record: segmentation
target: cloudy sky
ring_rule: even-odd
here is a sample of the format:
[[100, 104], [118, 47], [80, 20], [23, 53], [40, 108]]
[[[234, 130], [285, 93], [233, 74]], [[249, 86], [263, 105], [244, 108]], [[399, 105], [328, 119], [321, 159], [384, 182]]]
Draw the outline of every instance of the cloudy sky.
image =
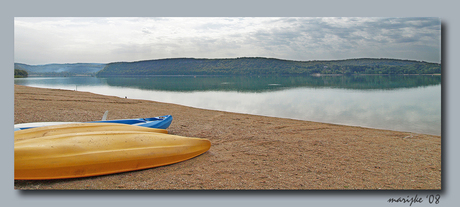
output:
[[196, 18], [94, 18], [79, 17], [75, 18], [18, 18], [14, 18], [14, 54], [15, 62], [34, 65], [38, 64], [61, 63], [105, 63], [121, 61], [134, 61], [167, 58], [183, 57], [208, 58], [264, 57], [294, 60], [329, 60], [367, 57], [372, 58], [392, 58], [418, 60], [440, 63], [441, 57], [441, 23], [439, 18], [287, 18], [269, 18], [265, 17], [251, 18], [212, 18], [208, 17]]

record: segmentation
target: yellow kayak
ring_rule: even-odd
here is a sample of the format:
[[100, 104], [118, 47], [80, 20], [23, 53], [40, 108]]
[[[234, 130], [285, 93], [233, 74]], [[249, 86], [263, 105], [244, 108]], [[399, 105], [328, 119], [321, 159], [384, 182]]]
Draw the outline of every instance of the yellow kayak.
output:
[[29, 180], [52, 179], [75, 178], [102, 175], [137, 170], [144, 169], [176, 163], [182, 161], [195, 157], [207, 151], [211, 145], [210, 141], [206, 139], [182, 137], [181, 136], [152, 132], [122, 131], [97, 131], [93, 132], [71, 133], [48, 136], [32, 139], [21, 139], [21, 137], [15, 137], [14, 149], [15, 153], [15, 180]]
[[168, 133], [168, 131], [164, 129], [160, 129], [144, 127], [125, 124], [111, 123], [73, 123], [71, 124], [67, 124], [55, 125], [33, 128], [16, 131], [14, 133], [14, 138], [15, 142], [20, 140], [36, 138], [55, 135], [73, 133], [89, 132], [100, 131], [138, 131], [149, 132]]

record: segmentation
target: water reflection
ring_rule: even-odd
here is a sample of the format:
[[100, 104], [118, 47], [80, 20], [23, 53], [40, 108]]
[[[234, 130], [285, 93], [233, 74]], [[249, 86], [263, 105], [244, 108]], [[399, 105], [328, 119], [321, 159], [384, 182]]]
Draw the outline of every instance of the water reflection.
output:
[[41, 78], [35, 78], [15, 79], [15, 84], [28, 85], [37, 87], [56, 88], [74, 90], [78, 84], [78, 91], [87, 91], [100, 94], [172, 103], [200, 108], [277, 117], [359, 126], [429, 134], [441, 135], [441, 76], [378, 76], [302, 77], [169, 77], [129, 78], [105, 78], [101, 79], [88, 77], [60, 78], [45, 79]]
[[359, 89], [363, 90], [374, 89], [387, 90], [401, 88], [410, 88], [422, 86], [436, 85], [441, 83], [441, 76], [387, 76], [364, 75], [360, 76], [322, 76], [318, 77], [310, 76], [219, 76], [158, 76], [143, 78], [102, 78], [101, 81], [111, 86], [117, 86], [151, 90], [172, 91], [228, 91], [251, 92], [261, 92], [274, 91], [300, 87], [321, 88], [325, 87], [336, 88]]
[[14, 84], [23, 85], [33, 85], [54, 86], [76, 86], [74, 85], [86, 86], [105, 85], [106, 80], [102, 80], [94, 77], [30, 77], [26, 78], [15, 78], [14, 80]]
[[186, 91], [190, 92], [197, 91], [227, 91], [250, 92], [262, 92], [275, 91], [302, 87], [317, 88], [336, 88], [351, 89], [370, 90], [374, 89], [385, 90], [389, 90], [401, 88], [412, 88], [416, 87], [437, 85], [441, 83], [441, 76], [422, 75], [418, 76], [411, 76], [397, 75], [393, 76], [365, 75], [357, 76], [322, 76], [318, 77], [312, 76], [163, 76], [120, 78], [121, 77], [106, 78], [84, 77], [60, 77], [44, 78], [40, 77], [34, 78], [21, 78], [15, 79], [15, 84], [26, 85], [34, 84], [37, 85], [76, 85], [81, 86], [88, 85], [92, 86], [101, 85], [107, 85], [117, 87], [124, 87], [150, 90], [171, 91]]

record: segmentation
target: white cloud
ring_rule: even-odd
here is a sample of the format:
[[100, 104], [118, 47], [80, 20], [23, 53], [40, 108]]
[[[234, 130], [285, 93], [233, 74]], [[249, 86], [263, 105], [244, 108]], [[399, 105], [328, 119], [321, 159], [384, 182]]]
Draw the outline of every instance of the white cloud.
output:
[[[440, 21], [434, 18], [267, 18], [122, 18], [15, 18], [15, 61], [31, 64], [42, 64], [54, 62], [99, 62], [132, 61], [150, 59], [182, 57], [215, 58], [250, 56], [258, 56], [298, 60], [327, 59], [341, 59], [361, 57], [383, 57], [424, 60], [438, 63], [440, 59]], [[420, 47], [427, 49], [421, 53]]]

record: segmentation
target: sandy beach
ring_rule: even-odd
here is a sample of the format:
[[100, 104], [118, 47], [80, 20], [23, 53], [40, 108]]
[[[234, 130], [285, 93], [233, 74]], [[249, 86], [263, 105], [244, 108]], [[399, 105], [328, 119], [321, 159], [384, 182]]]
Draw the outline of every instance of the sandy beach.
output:
[[278, 189], [289, 190], [337, 190], [348, 189], [378, 190], [399, 189], [418, 190], [422, 189], [441, 190], [441, 137], [430, 135], [329, 124], [201, 109], [172, 104], [99, 95], [87, 92], [51, 89], [44, 89], [15, 85], [14, 123], [57, 121], [79, 122], [100, 120], [105, 111], [109, 111], [108, 119], [122, 119], [159, 116], [170, 114], [175, 118], [168, 130], [169, 134], [210, 139], [212, 145], [209, 151], [195, 158], [179, 163], [166, 166], [131, 172], [76, 179], [29, 181], [14, 181], [14, 189], [141, 189], [186, 189], [197, 190], [202, 189], [213, 190], [217, 189], [240, 190]]

